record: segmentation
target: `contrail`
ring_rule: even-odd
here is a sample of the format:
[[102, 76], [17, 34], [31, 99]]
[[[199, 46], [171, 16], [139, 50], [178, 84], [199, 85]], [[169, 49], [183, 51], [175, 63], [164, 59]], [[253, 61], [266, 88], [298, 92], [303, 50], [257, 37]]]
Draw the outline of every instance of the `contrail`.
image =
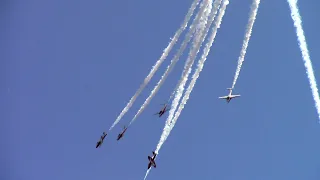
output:
[[[213, 11], [212, 12], [210, 17], [208, 18], [212, 21], [209, 21], [209, 26], [206, 31], [206, 35], [208, 32], [209, 28], [211, 25], [216, 15], [222, 1], [223, 0], [216, 0], [214, 3]], [[180, 80], [177, 84], [170, 96], [167, 102], [171, 102], [170, 101], [174, 95], [180, 84], [183, 79], [183, 75]], [[186, 70], [186, 66], [187, 64], [186, 62], [184, 70]], [[183, 71], [182, 75], [185, 74], [185, 71]]]
[[168, 76], [171, 71], [174, 67], [177, 62], [185, 49], [187, 45], [191, 39], [196, 27], [200, 19], [200, 18], [203, 14], [206, 6], [205, 7], [204, 3], [201, 3], [199, 12], [193, 21], [189, 28], [189, 32], [186, 34], [185, 39], [182, 43], [178, 51], [175, 55], [170, 64], [168, 65], [166, 70], [157, 84], [151, 92], [149, 96], [145, 101], [138, 111], [134, 117], [131, 121], [129, 125], [129, 127], [144, 110], [147, 106], [158, 91]]
[[191, 71], [191, 69], [197, 54], [200, 48], [201, 42], [202, 37], [203, 30], [206, 24], [207, 16], [204, 16], [202, 22], [200, 22], [199, 28], [194, 38], [193, 45], [189, 53], [188, 58], [186, 62], [186, 66], [184, 68], [183, 74], [181, 78], [179, 86], [177, 90], [176, 95], [172, 103], [166, 123], [162, 134], [160, 138], [160, 140], [154, 153], [158, 153], [159, 150], [162, 145], [166, 139], [167, 138], [168, 130], [170, 130], [170, 125], [175, 111], [179, 103], [181, 97], [184, 90], [184, 87], [188, 79], [188, 77]]
[[251, 6], [251, 10], [247, 26], [245, 36], [244, 38], [242, 47], [239, 58], [238, 59], [238, 65], [235, 73], [234, 80], [232, 85], [232, 89], [233, 89], [236, 83], [239, 76], [240, 71], [242, 66], [248, 45], [251, 36], [253, 25], [255, 21], [258, 9], [260, 2], [260, 0], [253, 0], [253, 2]]
[[167, 138], [169, 133], [170, 133], [172, 120], [174, 116], [175, 110], [176, 110], [184, 90], [185, 85], [191, 70], [191, 67], [195, 59], [197, 54], [199, 51], [201, 44], [204, 40], [208, 32], [220, 5], [222, 0], [217, 0], [214, 2], [214, 6], [213, 10], [210, 15], [209, 22], [206, 27], [206, 22], [204, 22], [202, 26], [205, 26], [205, 33], [196, 37], [195, 38], [195, 42], [193, 46], [193, 49], [190, 50], [188, 59], [186, 63], [187, 66], [185, 67], [184, 72], [179, 82], [179, 87], [178, 87], [176, 92], [175, 97], [172, 103], [168, 118], [167, 117], [166, 123], [161, 136], [159, 142], [155, 151], [155, 153], [159, 153], [158, 152]]
[[[197, 30], [201, 30], [196, 35], [194, 39], [194, 43], [190, 53], [189, 52], [189, 57], [186, 63], [187, 64], [189, 65], [185, 66], [184, 73], [188, 68], [188, 71], [186, 75], [185, 73], [183, 77], [183, 81], [180, 80], [182, 85], [182, 91], [181, 90], [181, 86], [179, 89], [177, 93], [177, 94], [181, 91], [182, 93], [183, 91], [184, 85], [186, 82], [188, 78], [188, 76], [191, 70], [192, 65], [197, 54], [200, 48], [201, 44], [204, 40], [207, 34], [215, 15], [219, 5], [220, 5], [221, 0], [216, 0], [214, 5], [214, 9], [212, 13], [211, 11], [212, 7], [212, 0], [208, 1], [209, 5], [208, 10], [203, 21], [204, 22], [200, 22], [200, 28]], [[155, 151], [157, 155], [159, 151], [167, 136], [168, 128], [170, 131], [170, 126], [172, 117], [176, 107], [175, 108], [171, 108], [169, 116], [167, 119], [164, 129], [159, 142]], [[173, 104], [177, 103], [179, 102], [181, 95], [180, 96], [180, 97], [176, 97]], [[210, 14], [209, 21], [209, 23], [206, 27], [206, 24], [208, 20], [208, 15]], [[147, 176], [150, 170], [149, 168], [147, 171], [144, 180]], [[219, 2], [220, 2], [220, 3], [216, 3]]]
[[[177, 107], [182, 95], [182, 90], [183, 92], [184, 88], [186, 82], [188, 78], [188, 76], [186, 77], [187, 79], [184, 78], [186, 73], [189, 68], [186, 67], [188, 67], [191, 55], [189, 53], [189, 58], [186, 63], [184, 69], [184, 70], [180, 79], [170, 96], [168, 100], [168, 103], [174, 95], [180, 86], [181, 89], [182, 87], [181, 94], [176, 100], [176, 97], [171, 107], [172, 111], [169, 112], [169, 116], [167, 117], [171, 117], [170, 120], [172, 120], [174, 111], [178, 108]], [[199, 51], [201, 45], [207, 35], [208, 32], [212, 23], [213, 22], [219, 8], [222, 1], [223, 0], [216, 0], [214, 3], [213, 9], [211, 13], [209, 18], [209, 22], [207, 26], [205, 31], [205, 35], [202, 40], [195, 55], [193, 61], [192, 59], [192, 64], [193, 64], [195, 57]], [[169, 122], [168, 127], [169, 125], [172, 122]], [[182, 81], [184, 81], [183, 85], [182, 82]], [[171, 116], [170, 113], [170, 112], [172, 112]], [[189, 71], [188, 74], [190, 73]]]
[[136, 92], [132, 98], [130, 100], [112, 125], [109, 129], [110, 132], [112, 129], [121, 119], [130, 108], [133, 104], [136, 99], [140, 94], [145, 87], [149, 82], [155, 73], [166, 58], [173, 47], [179, 38], [181, 34], [185, 29], [186, 28], [189, 21], [192, 16], [195, 9], [200, 1], [201, 0], [195, 0], [192, 4], [186, 16], [185, 17], [184, 21], [178, 30], [175, 34], [171, 41], [168, 45], [164, 50], [163, 53], [160, 58], [152, 68], [148, 75], [144, 80], [144, 81], [140, 86], [140, 87]]
[[225, 13], [226, 7], [229, 3], [229, 0], [224, 0], [221, 8], [215, 25], [213, 28], [212, 33], [206, 46], [201, 57], [201, 58], [198, 63], [198, 67], [193, 75], [192, 79], [188, 87], [176, 113], [172, 121], [172, 126], [171, 124], [169, 134], [172, 129], [177, 121], [185, 105], [186, 104], [193, 89], [198, 77], [199, 77], [200, 73], [202, 70], [205, 62], [210, 51], [210, 49], [213, 43], [216, 36], [217, 30], [219, 28], [222, 21], [222, 19]]
[[317, 111], [319, 120], [320, 120], [320, 99], [319, 95], [316, 81], [313, 70], [312, 63], [310, 59], [309, 52], [307, 46], [306, 40], [302, 26], [302, 22], [301, 18], [297, 4], [297, 0], [288, 0], [287, 3], [288, 1], [290, 7], [292, 20], [293, 20], [295, 28], [296, 28], [296, 32], [302, 56], [306, 70], [307, 75], [309, 80], [310, 86]]

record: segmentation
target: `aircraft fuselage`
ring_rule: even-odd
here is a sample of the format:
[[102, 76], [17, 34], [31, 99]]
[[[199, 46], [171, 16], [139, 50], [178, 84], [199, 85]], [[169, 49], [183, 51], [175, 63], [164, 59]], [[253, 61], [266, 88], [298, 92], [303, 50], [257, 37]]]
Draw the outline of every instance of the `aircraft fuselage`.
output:
[[227, 103], [229, 103], [231, 99], [236, 97], [240, 97], [240, 95], [232, 95], [232, 88], [226, 88], [229, 90], [229, 94], [227, 96], [219, 97], [221, 99], [226, 99]]
[[104, 140], [104, 138], [108, 135], [104, 133], [105, 134], [101, 136], [99, 141], [97, 142], [96, 147], [97, 148], [101, 146]]
[[148, 156], [149, 163], [148, 166], [148, 170], [152, 165], [155, 169], [156, 168], [156, 164], [154, 160], [155, 160], [157, 153], [156, 155], [153, 151], [153, 157]]

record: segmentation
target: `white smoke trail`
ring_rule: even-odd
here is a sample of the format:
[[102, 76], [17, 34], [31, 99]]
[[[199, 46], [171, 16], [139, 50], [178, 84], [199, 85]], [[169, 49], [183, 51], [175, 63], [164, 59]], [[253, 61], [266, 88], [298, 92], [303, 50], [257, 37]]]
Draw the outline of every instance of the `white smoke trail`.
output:
[[207, 34], [214, 19], [222, 0], [216, 0], [214, 3], [214, 7], [212, 13], [211, 11], [210, 17], [207, 19], [208, 21], [207, 27], [206, 24], [207, 23], [205, 20], [202, 26], [204, 28], [205, 26], [205, 28], [202, 32], [202, 33], [197, 36], [198, 38], [195, 37], [193, 46], [189, 53], [189, 54], [184, 71], [184, 72], [179, 82], [179, 86], [177, 89], [177, 91], [169, 112], [169, 115], [166, 121], [166, 123], [161, 136], [155, 152], [158, 153], [158, 152], [163, 144], [167, 138], [170, 132], [172, 120], [174, 116], [175, 110], [176, 110], [183, 93], [186, 82], [191, 71], [191, 68], [198, 52], [199, 52], [202, 42], [204, 41]]
[[[192, 65], [197, 54], [200, 48], [202, 41], [206, 38], [203, 34], [208, 20], [208, 17], [211, 11], [212, 7], [212, 0], [208, 0], [207, 2], [209, 6], [206, 8], [204, 16], [201, 19], [195, 35], [194, 37], [193, 46], [189, 53], [188, 60], [187, 58], [186, 64], [182, 78], [181, 85], [182, 85], [179, 89], [177, 93], [182, 89], [183, 92], [184, 85], [187, 80], [191, 70]], [[155, 151], [156, 155], [158, 152], [161, 146], [165, 140], [166, 138], [166, 133], [168, 128], [170, 128], [170, 121], [172, 118], [176, 107], [170, 109], [169, 116], [166, 121], [166, 123], [162, 134], [156, 150]], [[176, 97], [173, 102], [172, 106], [172, 108], [176, 102], [177, 105], [181, 97]], [[148, 169], [145, 175], [144, 180], [146, 179], [151, 169]], [[220, 0], [215, 0], [218, 1]]]
[[201, 3], [199, 12], [196, 16], [189, 28], [189, 32], [186, 34], [185, 39], [182, 43], [178, 51], [175, 55], [170, 64], [168, 65], [166, 70], [157, 84], [151, 92], [149, 96], [145, 101], [138, 111], [134, 117], [131, 121], [129, 125], [129, 127], [144, 110], [147, 106], [158, 91], [175, 65], [178, 61], [180, 57], [185, 49], [187, 45], [191, 39], [196, 27], [196, 26], [198, 23], [204, 12], [205, 8], [206, 7], [204, 3]]
[[[169, 115], [166, 122], [163, 133], [161, 136], [159, 143], [156, 150], [155, 149], [155, 153], [158, 153], [158, 151], [166, 139], [167, 135], [167, 128], [170, 129], [171, 120], [177, 107], [183, 92], [185, 84], [191, 71], [191, 68], [194, 62], [197, 51], [200, 49], [200, 39], [202, 35], [201, 33], [201, 29], [199, 29], [196, 36], [195, 36], [192, 49], [190, 50], [188, 58], [186, 62], [186, 65], [184, 70], [184, 74], [183, 74], [181, 83], [180, 83], [175, 97], [171, 106], [171, 108], [169, 112]], [[201, 27], [202, 26], [206, 25], [203, 23], [201, 23]]]
[[164, 50], [163, 53], [160, 58], [153, 67], [147, 76], [144, 80], [144, 81], [134, 95], [130, 100], [112, 125], [109, 129], [109, 131], [116, 125], [130, 108], [133, 104], [136, 99], [140, 94], [145, 87], [149, 82], [155, 73], [166, 58], [173, 47], [179, 38], [181, 34], [185, 29], [186, 28], [189, 21], [192, 16], [195, 9], [200, 1], [201, 0], [195, 0], [192, 4], [186, 16], [185, 17], [184, 21], [178, 30], [175, 34], [171, 41], [168, 45]]
[[302, 22], [301, 18], [297, 4], [297, 0], [288, 0], [287, 3], [288, 1], [290, 7], [292, 20], [293, 20], [295, 28], [296, 28], [296, 32], [299, 44], [307, 74], [312, 92], [313, 98], [315, 102], [315, 106], [317, 110], [319, 121], [320, 119], [320, 99], [319, 95], [316, 81], [313, 70], [312, 64], [307, 46], [307, 45], [304, 33], [302, 26]]
[[238, 65], [235, 73], [234, 80], [232, 85], [232, 89], [233, 89], [236, 83], [239, 76], [240, 71], [242, 66], [248, 45], [251, 35], [253, 26], [255, 21], [258, 9], [260, 2], [260, 0], [253, 0], [253, 2], [251, 6], [251, 10], [247, 26], [245, 36], [244, 38], [242, 47], [239, 58], [238, 59]]
[[192, 79], [188, 87], [176, 113], [172, 121], [172, 123], [170, 131], [171, 131], [180, 115], [185, 105], [186, 104], [193, 89], [198, 77], [199, 77], [200, 73], [202, 70], [205, 62], [210, 51], [210, 49], [214, 41], [217, 31], [218, 28], [220, 28], [220, 25], [222, 21], [222, 19], [225, 13], [226, 7], [229, 3], [229, 0], [224, 0], [221, 8], [215, 25], [213, 28], [212, 33], [201, 57], [201, 58], [198, 63], [198, 67], [193, 75]]
[[[206, 35], [207, 34], [212, 23], [216, 15], [222, 1], [223, 0], [216, 0], [214, 3], [213, 11], [212, 12], [210, 17], [208, 18], [212, 21], [209, 21], [209, 25], [207, 26], [209, 26], [206, 31]], [[170, 96], [168, 100], [168, 102], [171, 100], [179, 86], [183, 78], [181, 77], [180, 81], [177, 84]], [[183, 68], [186, 69], [186, 68], [187, 67]], [[184, 73], [185, 72], [181, 73], [184, 74]]]

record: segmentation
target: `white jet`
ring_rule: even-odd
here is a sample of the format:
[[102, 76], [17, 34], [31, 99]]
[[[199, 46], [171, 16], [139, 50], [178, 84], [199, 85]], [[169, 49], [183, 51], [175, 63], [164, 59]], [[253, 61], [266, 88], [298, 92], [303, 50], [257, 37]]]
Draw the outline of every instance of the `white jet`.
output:
[[234, 89], [230, 88], [226, 88], [230, 91], [229, 94], [227, 96], [219, 97], [219, 99], [226, 99], [227, 103], [229, 103], [232, 98], [240, 97], [240, 95], [232, 95], [232, 90]]

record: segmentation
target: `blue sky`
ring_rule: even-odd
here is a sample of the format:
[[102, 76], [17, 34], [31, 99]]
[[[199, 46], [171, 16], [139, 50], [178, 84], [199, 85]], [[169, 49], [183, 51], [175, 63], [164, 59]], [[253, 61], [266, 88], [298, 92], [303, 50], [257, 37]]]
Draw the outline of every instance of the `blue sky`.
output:
[[[95, 144], [102, 132], [107, 131], [123, 108], [138, 88], [182, 22], [193, 0], [175, 1], [168, 0], [158, 1], [84, 1], [80, 0], [62, 1], [17, 0], [1, 2], [0, 56], [3, 60], [1, 86], [2, 127], [0, 176], [11, 180], [104, 179], [134, 180], [143, 178], [148, 164], [147, 156], [154, 150], [160, 138], [166, 117], [159, 118], [153, 115], [169, 97], [179, 78], [186, 58], [186, 53], [177, 64], [174, 70], [146, 110], [128, 130], [121, 141], [116, 142], [116, 136], [131, 119], [161, 76], [178, 46], [175, 47], [161, 68], [130, 110], [108, 136], [101, 149], [95, 149]], [[228, 104], [216, 97], [228, 94], [226, 88], [231, 86], [241, 47], [250, 8], [252, 0], [231, 0], [207, 60], [188, 102], [172, 132], [160, 151], [157, 160], [157, 168], [150, 172], [148, 180], [173, 179], [265, 180], [300, 179], [316, 180], [320, 178], [319, 138], [320, 127], [292, 21], [287, 2], [275, 0], [261, 1], [260, 6], [245, 60], [234, 92], [242, 96]], [[317, 0], [307, 0], [298, 2], [314, 71], [319, 84], [320, 55], [318, 42], [320, 41], [318, 18], [320, 14], [317, 10], [320, 4]]]

